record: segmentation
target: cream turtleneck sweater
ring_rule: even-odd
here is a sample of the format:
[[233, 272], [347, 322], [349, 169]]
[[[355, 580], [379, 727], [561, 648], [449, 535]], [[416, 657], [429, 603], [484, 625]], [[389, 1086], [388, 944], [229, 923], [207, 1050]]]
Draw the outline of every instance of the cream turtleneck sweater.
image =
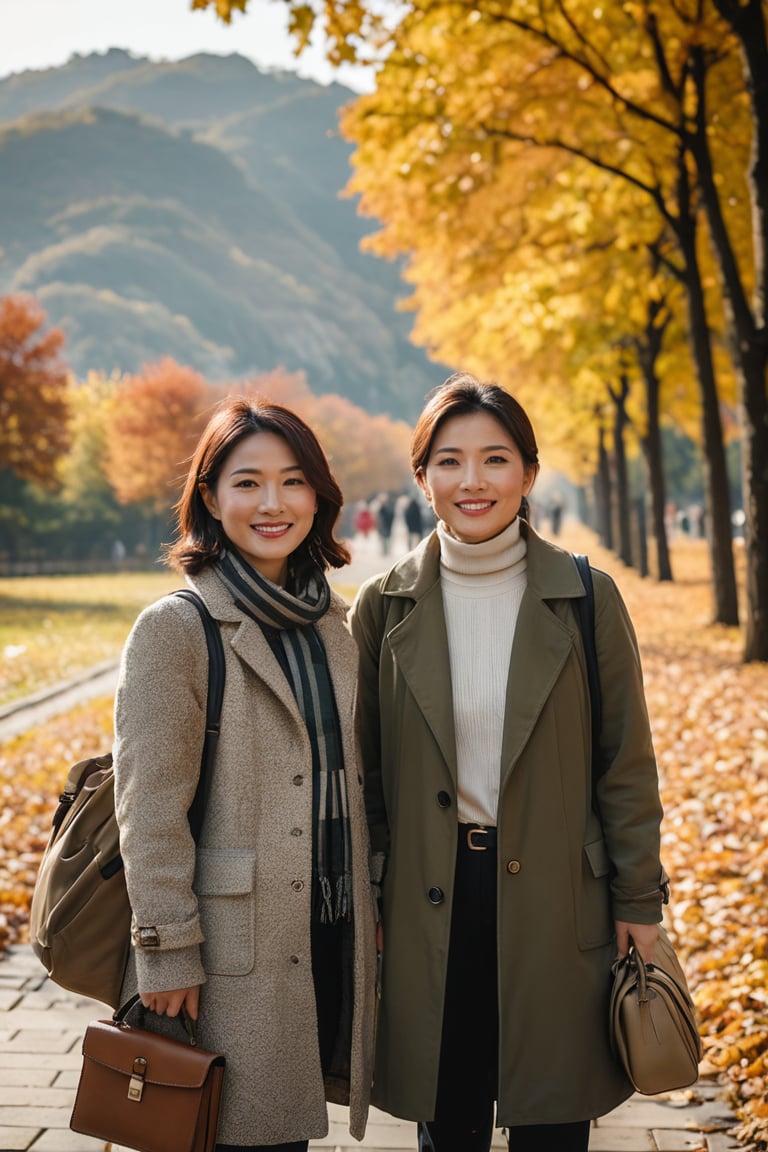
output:
[[496, 825], [507, 682], [512, 646], [519, 608], [527, 581], [527, 548], [517, 517], [500, 535], [478, 544], [466, 544], [453, 537], [441, 521], [437, 527], [441, 552], [441, 585], [449, 648], [458, 773], [458, 819], [462, 822]]

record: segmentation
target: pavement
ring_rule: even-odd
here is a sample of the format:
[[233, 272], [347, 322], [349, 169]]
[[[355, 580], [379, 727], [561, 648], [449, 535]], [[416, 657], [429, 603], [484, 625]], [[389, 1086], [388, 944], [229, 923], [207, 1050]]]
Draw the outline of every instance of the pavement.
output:
[[[109, 1016], [109, 1009], [95, 1001], [71, 994], [52, 983], [28, 946], [16, 946], [0, 962], [0, 1152], [123, 1152], [127, 1150], [71, 1132], [69, 1124], [80, 1069], [82, 1036], [88, 1021]], [[720, 1085], [705, 1076], [692, 1089], [653, 1097], [636, 1096], [592, 1125], [589, 1152], [724, 1152], [741, 1147], [732, 1136], [735, 1121]], [[117, 665], [112, 663], [0, 711], [0, 740], [7, 739], [90, 696], [110, 694], [114, 689]], [[372, 1108], [365, 1138], [360, 1144], [349, 1137], [345, 1108], [329, 1106], [330, 1131], [325, 1139], [311, 1142], [310, 1149], [331, 1149], [340, 1152], [361, 1148], [374, 1152], [417, 1148], [415, 1126]], [[396, 530], [390, 555], [383, 556], [377, 536], [354, 541], [352, 565], [336, 574], [332, 581], [345, 595], [368, 576], [385, 569], [405, 547]], [[497, 1129], [492, 1148], [506, 1149], [506, 1140]]]
[[[17, 946], [0, 964], [0, 1152], [126, 1152], [122, 1148], [74, 1133], [68, 1127], [81, 1064], [80, 1048], [84, 1031], [90, 1019], [109, 1018], [110, 1010], [97, 1002], [64, 991], [51, 982], [28, 946]], [[651, 1149], [660, 1152], [722, 1152], [740, 1147], [729, 1133], [735, 1123], [717, 1084], [704, 1078], [691, 1090], [654, 1097], [635, 1096], [593, 1125], [589, 1147], [592, 1152], [639, 1152]], [[349, 1136], [345, 1108], [330, 1105], [330, 1132], [324, 1139], [311, 1142], [310, 1148], [348, 1152], [361, 1148], [373, 1152], [395, 1152], [400, 1149], [416, 1150], [416, 1126], [372, 1109], [365, 1138], [360, 1144]], [[497, 1129], [492, 1149], [506, 1149], [506, 1140]]]

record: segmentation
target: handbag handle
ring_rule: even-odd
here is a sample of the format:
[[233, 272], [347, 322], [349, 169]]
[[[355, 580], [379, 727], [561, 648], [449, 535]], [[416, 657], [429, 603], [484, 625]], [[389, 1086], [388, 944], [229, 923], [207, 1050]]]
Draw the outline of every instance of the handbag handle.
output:
[[612, 973], [615, 978], [622, 969], [635, 970], [637, 981], [636, 985], [638, 1002], [644, 1004], [649, 1002], [650, 994], [648, 990], [647, 977], [648, 969], [654, 970], [654, 964], [647, 965], [635, 947], [631, 946], [628, 952], [625, 956], [616, 959], [611, 966]]
[[[140, 994], [135, 993], [113, 1013], [112, 1021], [118, 1026], [128, 1026], [126, 1018], [131, 1011], [140, 1002]], [[183, 1006], [180, 1013], [190, 1046], [197, 1047], [197, 1021], [191, 1018]], [[148, 1011], [142, 1005], [142, 1011]]]
[[629, 963], [634, 966], [637, 973], [637, 992], [638, 1002], [642, 1004], [647, 1003], [649, 999], [649, 995], [647, 983], [647, 972], [646, 965], [642, 957], [635, 947], [631, 947], [628, 958]]

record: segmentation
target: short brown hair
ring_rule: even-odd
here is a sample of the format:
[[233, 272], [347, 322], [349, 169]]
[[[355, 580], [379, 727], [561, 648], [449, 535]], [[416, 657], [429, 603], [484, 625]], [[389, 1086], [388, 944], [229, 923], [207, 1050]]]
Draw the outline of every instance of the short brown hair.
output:
[[411, 463], [414, 476], [423, 470], [429, 461], [434, 440], [440, 428], [448, 418], [483, 411], [494, 417], [506, 430], [512, 438], [522, 457], [525, 467], [534, 469], [534, 479], [539, 470], [538, 448], [530, 419], [521, 405], [512, 395], [495, 383], [481, 382], [469, 373], [459, 372], [449, 377], [444, 383], [429, 394], [426, 405], [418, 419], [411, 439]]
[[255, 433], [268, 432], [281, 436], [293, 451], [309, 484], [316, 491], [318, 508], [311, 533], [296, 550], [292, 558], [294, 569], [299, 580], [313, 564], [324, 570], [329, 567], [340, 567], [350, 562], [350, 553], [344, 544], [335, 537], [334, 528], [343, 504], [343, 495], [315, 433], [301, 418], [289, 409], [264, 398], [233, 397], [220, 404], [202, 434], [194, 453], [181, 498], [175, 506], [178, 528], [178, 540], [165, 549], [165, 560], [170, 567], [193, 575], [217, 560], [228, 542], [220, 523], [209, 512], [202, 497], [200, 484], [214, 490], [226, 460], [240, 441]]

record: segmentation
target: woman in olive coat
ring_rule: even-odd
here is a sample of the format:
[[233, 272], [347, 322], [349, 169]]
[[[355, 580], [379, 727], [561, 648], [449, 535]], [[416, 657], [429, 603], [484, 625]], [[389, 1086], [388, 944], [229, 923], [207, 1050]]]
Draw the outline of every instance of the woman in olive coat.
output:
[[354, 719], [356, 650], [346, 624], [346, 604], [329, 588], [323, 569], [347, 562], [346, 548], [332, 534], [342, 497], [313, 433], [296, 415], [278, 405], [233, 399], [216, 412], [198, 445], [179, 507], [180, 535], [168, 558], [203, 600], [220, 628], [225, 656], [225, 681], [219, 740], [199, 843], [192, 840], [187, 815], [197, 784], [205, 724], [208, 673], [207, 646], [197, 609], [180, 597], [166, 597], [141, 614], [126, 645], [116, 701], [115, 782], [122, 851], [133, 918], [134, 954], [124, 989], [137, 988], [148, 1013], [145, 1026], [183, 1037], [179, 1022], [163, 1020], [184, 1010], [199, 1020], [198, 1043], [227, 1057], [217, 1152], [254, 1152], [266, 1148], [300, 1152], [328, 1131], [326, 1100], [350, 1104], [350, 1132], [360, 1140], [364, 1134], [371, 1082], [375, 959], [374, 919], [368, 871], [369, 850]]
[[366, 799], [375, 875], [381, 882], [382, 970], [373, 1102], [398, 1116], [420, 1122], [420, 1146], [440, 1152], [482, 1152], [490, 1146], [493, 1122], [509, 1129], [510, 1149], [586, 1150], [590, 1119], [611, 1110], [631, 1093], [631, 1086], [610, 1052], [607, 1025], [611, 962], [633, 942], [648, 960], [653, 950], [666, 879], [659, 858], [660, 801], [637, 647], [628, 613], [611, 578], [595, 570], [596, 638], [602, 693], [600, 752], [607, 765], [593, 805], [589, 692], [584, 653], [572, 603], [585, 592], [572, 555], [540, 539], [521, 515], [539, 466], [534, 435], [526, 414], [507, 392], [460, 374], [435, 392], [416, 426], [412, 447], [413, 472], [439, 519], [436, 531], [388, 572], [365, 583], [352, 607], [351, 626], [361, 652], [360, 712]]

